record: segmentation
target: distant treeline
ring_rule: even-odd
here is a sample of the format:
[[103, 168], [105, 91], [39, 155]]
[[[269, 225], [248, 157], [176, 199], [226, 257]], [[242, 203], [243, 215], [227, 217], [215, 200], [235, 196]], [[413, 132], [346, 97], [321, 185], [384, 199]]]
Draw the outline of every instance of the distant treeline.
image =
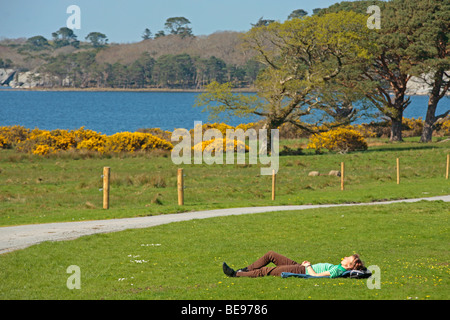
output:
[[230, 82], [236, 87], [247, 87], [253, 84], [262, 65], [254, 60], [249, 60], [242, 66], [227, 64], [222, 60], [213, 56], [206, 58], [190, 55], [186, 53], [178, 54], [164, 54], [155, 59], [149, 53], [145, 52], [131, 64], [123, 64], [119, 62], [112, 63], [97, 63], [96, 58], [96, 51], [84, 51], [76, 53], [62, 54], [49, 58], [47, 62], [39, 68], [34, 80], [38, 81], [45, 87], [69, 87], [82, 88], [97, 87], [120, 88], [145, 88], [149, 87], [183, 89], [198, 89], [214, 81], [221, 83]]

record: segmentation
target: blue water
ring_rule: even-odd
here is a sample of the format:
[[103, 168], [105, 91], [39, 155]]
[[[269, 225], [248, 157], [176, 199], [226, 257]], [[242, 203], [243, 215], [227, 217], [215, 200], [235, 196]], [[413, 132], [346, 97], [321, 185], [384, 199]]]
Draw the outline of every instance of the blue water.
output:
[[[133, 132], [141, 128], [158, 128], [171, 131], [177, 128], [192, 129], [195, 121], [208, 122], [208, 113], [202, 112], [202, 108], [194, 107], [196, 96], [200, 93], [186, 92], [76, 92], [0, 90], [0, 126], [21, 125], [27, 128], [37, 128], [49, 130], [58, 129], [77, 129], [83, 126], [88, 129], [110, 135], [117, 132], [128, 131]], [[404, 116], [410, 118], [425, 118], [428, 96], [411, 96], [412, 102], [405, 111]], [[260, 118], [232, 118], [224, 122], [232, 125], [256, 121]], [[442, 98], [438, 106], [437, 115], [450, 109], [450, 98]]]

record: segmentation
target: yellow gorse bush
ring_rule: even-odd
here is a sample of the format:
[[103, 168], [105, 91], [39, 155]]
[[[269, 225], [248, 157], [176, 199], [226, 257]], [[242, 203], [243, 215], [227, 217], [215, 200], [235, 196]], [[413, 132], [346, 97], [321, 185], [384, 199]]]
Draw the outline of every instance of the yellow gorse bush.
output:
[[38, 155], [45, 155], [54, 152], [55, 150], [54, 148], [50, 147], [47, 145], [40, 145], [42, 144], [38, 145], [34, 148], [32, 153]]
[[4, 135], [2, 134], [0, 134], [0, 149], [5, 149], [9, 147], [8, 142], [8, 141]]
[[[224, 137], [226, 136], [226, 130], [229, 129], [234, 130], [241, 129], [245, 131], [255, 126], [255, 123], [244, 124], [240, 124], [235, 127], [228, 125], [224, 123], [206, 123], [201, 126], [202, 132], [203, 133], [207, 130], [211, 129], [215, 129], [219, 130]], [[194, 132], [194, 129], [191, 129], [190, 132], [191, 136]], [[198, 124], [195, 128], [197, 128]]]
[[448, 116], [441, 120], [439, 124], [439, 128], [441, 132], [445, 135], [450, 135], [450, 115], [448, 115]]
[[248, 152], [249, 148], [244, 142], [237, 140], [227, 140], [226, 138], [222, 139], [218, 138], [219, 139], [215, 139], [204, 141], [193, 146], [192, 150], [198, 150], [210, 152], [210, 153], [215, 152], [225, 152], [230, 149], [236, 152], [243, 152], [241, 151]]
[[350, 127], [343, 127], [335, 129], [329, 131], [318, 134], [311, 135], [308, 148], [317, 150], [326, 149], [339, 152], [344, 153], [351, 151], [360, 150], [365, 150], [369, 147], [362, 134], [355, 130]]
[[17, 126], [4, 126], [0, 127], [0, 137], [2, 137], [0, 140], [2, 140], [3, 144], [0, 148], [7, 148], [11, 147], [16, 144], [27, 139], [30, 133], [30, 130], [22, 126], [15, 125]]
[[[226, 136], [226, 129], [235, 130], [242, 129], [244, 132], [249, 129], [254, 127], [255, 123], [244, 124], [240, 124], [235, 127], [228, 125], [224, 123], [207, 123], [202, 125], [202, 133], [210, 129], [218, 129], [224, 138], [210, 139], [212, 140], [203, 141], [193, 146], [192, 150], [198, 150], [210, 152], [225, 152], [231, 149], [235, 152], [249, 152], [249, 147], [243, 141], [233, 140], [227, 141]], [[191, 130], [191, 134], [194, 132]]]
[[174, 147], [172, 144], [164, 140], [154, 136], [148, 133], [134, 132], [122, 132], [110, 136], [106, 139], [105, 148], [107, 151], [118, 152], [133, 152], [141, 150], [150, 150], [155, 149], [170, 150]]
[[145, 151], [154, 149], [171, 150], [174, 145], [149, 133], [132, 132], [125, 132], [119, 133], [109, 136], [91, 130], [87, 130], [83, 127], [76, 130], [63, 130], [59, 129], [50, 131], [38, 129], [30, 130], [17, 126], [11, 127], [0, 127], [0, 148], [8, 148], [14, 146], [20, 151], [40, 155], [44, 155], [70, 149], [96, 151], [100, 153], [111, 152], [133, 152], [141, 150]]

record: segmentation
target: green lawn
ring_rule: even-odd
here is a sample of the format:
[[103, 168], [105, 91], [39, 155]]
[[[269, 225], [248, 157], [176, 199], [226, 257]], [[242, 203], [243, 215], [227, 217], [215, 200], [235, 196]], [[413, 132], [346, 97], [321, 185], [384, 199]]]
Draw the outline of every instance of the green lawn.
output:
[[[0, 150], [0, 226], [61, 221], [72, 221], [140, 216], [215, 208], [320, 203], [367, 202], [386, 199], [399, 199], [449, 194], [449, 180], [445, 179], [446, 156], [450, 151], [450, 142], [423, 144], [415, 142], [395, 144], [378, 141], [378, 146], [370, 147], [368, 151], [345, 154], [324, 153], [318, 156], [310, 150], [305, 150], [304, 155], [290, 156], [280, 156], [280, 167], [277, 177], [276, 201], [271, 201], [271, 176], [260, 176], [260, 165], [205, 165], [181, 165], [185, 174], [185, 206], [177, 206], [176, 176], [178, 167], [171, 162], [170, 154], [143, 154], [106, 157], [92, 157], [70, 153], [45, 157], [17, 153], [13, 150]], [[104, 165], [111, 167], [110, 210], [102, 210], [102, 174]], [[340, 170], [340, 162], [345, 162], [345, 190], [340, 192], [340, 178], [326, 175], [331, 170]], [[400, 158], [400, 186], [396, 182], [396, 157]], [[320, 171], [325, 176], [309, 177], [309, 171]], [[293, 140], [281, 143], [293, 147], [302, 142]]]
[[[0, 256], [0, 299], [218, 299], [222, 300], [309, 299], [438, 299], [447, 300], [449, 296], [449, 212], [447, 203], [422, 201], [418, 203], [306, 210], [225, 217], [174, 223], [151, 228], [82, 237], [73, 241], [49, 242]], [[308, 260], [314, 263], [325, 261], [338, 263], [341, 257], [359, 252], [367, 266], [376, 265], [381, 269], [381, 289], [367, 288], [367, 280], [345, 279], [251, 278], [226, 278], [220, 268], [223, 261], [234, 267], [246, 266], [269, 250], [273, 250], [299, 261]], [[65, 270], [71, 265], [79, 265], [81, 274], [81, 289], [68, 290], [66, 283], [69, 275]]]

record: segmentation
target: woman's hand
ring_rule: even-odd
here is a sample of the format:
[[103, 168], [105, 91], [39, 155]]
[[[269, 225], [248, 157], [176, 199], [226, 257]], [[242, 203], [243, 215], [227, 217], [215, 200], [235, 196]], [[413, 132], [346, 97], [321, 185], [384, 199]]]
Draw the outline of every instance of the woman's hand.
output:
[[308, 261], [303, 261], [301, 265], [305, 267], [307, 267], [311, 265], [312, 264]]

